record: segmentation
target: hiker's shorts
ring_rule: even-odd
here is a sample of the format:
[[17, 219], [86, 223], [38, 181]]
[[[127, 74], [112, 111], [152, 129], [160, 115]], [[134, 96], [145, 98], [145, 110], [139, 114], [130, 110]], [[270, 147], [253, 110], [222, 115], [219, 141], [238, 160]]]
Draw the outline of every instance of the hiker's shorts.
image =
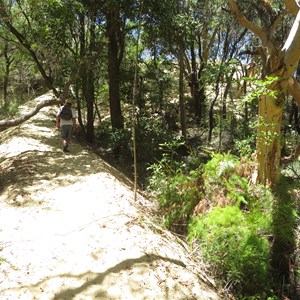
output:
[[71, 138], [72, 134], [72, 125], [62, 125], [61, 128], [61, 138], [65, 140], [67, 139], [69, 140]]

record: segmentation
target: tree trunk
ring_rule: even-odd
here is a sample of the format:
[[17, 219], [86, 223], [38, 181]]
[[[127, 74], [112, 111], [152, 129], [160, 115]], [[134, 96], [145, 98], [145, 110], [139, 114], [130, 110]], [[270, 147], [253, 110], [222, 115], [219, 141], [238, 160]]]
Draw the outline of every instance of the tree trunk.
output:
[[120, 92], [120, 67], [119, 48], [118, 41], [119, 21], [120, 23], [118, 9], [112, 8], [106, 13], [107, 23], [107, 34], [109, 42], [108, 45], [108, 65], [109, 87], [109, 92], [110, 112], [112, 128], [124, 129], [122, 113], [121, 111]]
[[200, 55], [200, 66], [198, 70], [197, 67], [195, 49], [194, 42], [191, 42], [191, 71], [190, 82], [191, 94], [193, 99], [194, 109], [195, 118], [198, 123], [200, 123], [202, 118], [203, 118], [204, 112], [205, 93], [203, 81], [201, 78], [204, 67], [204, 63], [200, 52], [199, 57]]
[[[87, 73], [87, 87], [85, 97], [87, 108], [87, 124], [86, 137], [88, 142], [93, 143], [94, 141], [94, 103], [95, 101], [94, 88], [93, 62], [92, 61], [88, 64]], [[93, 16], [91, 17], [90, 32], [89, 53], [92, 54], [95, 49], [95, 19], [97, 19]]]
[[[279, 172], [279, 165], [281, 153], [281, 149], [279, 143], [282, 118], [282, 95], [288, 91], [300, 106], [300, 85], [293, 76], [299, 62], [300, 54], [300, 11], [295, 1], [285, 0], [285, 8], [280, 11], [277, 19], [284, 16], [288, 11], [293, 14], [296, 18], [284, 45], [282, 49], [277, 43], [274, 36], [275, 28], [281, 23], [274, 20], [272, 26], [262, 28], [255, 24], [250, 22], [241, 11], [236, 0], [227, 0], [230, 6], [231, 13], [241, 25], [250, 30], [261, 40], [263, 46], [260, 50], [263, 60], [263, 68], [262, 75], [268, 74], [274, 76], [278, 76], [280, 81], [268, 89], [279, 92], [276, 98], [269, 95], [261, 95], [259, 102], [259, 122], [257, 144], [258, 172], [258, 178], [261, 183], [275, 185]], [[268, 13], [260, 18], [269, 18]], [[268, 61], [264, 58], [268, 57]], [[272, 8], [270, 4], [271, 13]]]
[[191, 50], [190, 48], [191, 54], [191, 65], [192, 71], [190, 80], [191, 92], [193, 100], [194, 105], [194, 109], [195, 119], [199, 122], [201, 115], [201, 110], [199, 92], [199, 84], [197, 74], [197, 68], [195, 50], [194, 43], [192, 40], [191, 45]]
[[80, 51], [80, 57], [83, 62], [80, 68], [79, 77], [81, 78], [76, 80], [76, 90], [75, 90], [78, 101], [77, 105], [78, 117], [78, 121], [83, 132], [85, 137], [86, 137], [86, 129], [84, 125], [82, 113], [82, 108], [79, 93], [80, 89], [82, 92], [82, 96], [84, 99], [86, 84], [86, 77], [84, 76], [86, 67], [86, 64], [84, 60], [85, 52], [85, 15], [83, 14], [79, 14], [79, 21], [80, 25], [79, 40], [80, 48], [79, 53]]
[[186, 116], [184, 98], [184, 52], [182, 35], [180, 39], [179, 60], [180, 71], [179, 78], [179, 94], [180, 114], [182, 137], [186, 138]]
[[275, 97], [268, 95], [261, 95], [259, 101], [259, 121], [257, 141], [257, 149], [258, 171], [258, 176], [259, 182], [264, 184], [273, 185], [277, 181], [279, 172], [279, 168], [281, 152], [280, 140], [282, 117], [283, 110], [282, 107], [277, 105]]
[[294, 101], [292, 104], [291, 110], [289, 116], [289, 125], [291, 125], [300, 135], [300, 123], [299, 108]]
[[207, 139], [208, 143], [211, 143], [212, 137], [212, 133], [214, 126], [214, 111], [213, 113], [214, 106], [216, 102], [218, 97], [218, 93], [217, 92], [213, 100], [210, 105], [209, 112], [209, 124], [208, 137]]
[[13, 60], [9, 55], [8, 50], [8, 46], [7, 41], [5, 41], [4, 50], [3, 48], [3, 53], [5, 60], [5, 71], [3, 83], [3, 95], [4, 107], [7, 107], [8, 105], [8, 91], [10, 72], [10, 66]]
[[210, 105], [209, 112], [209, 123], [208, 140], [207, 138], [208, 143], [211, 143], [212, 137], [212, 133], [214, 126], [214, 106], [217, 100], [219, 95], [221, 75], [221, 71], [219, 68], [219, 72], [216, 79], [215, 90], [215, 96]]

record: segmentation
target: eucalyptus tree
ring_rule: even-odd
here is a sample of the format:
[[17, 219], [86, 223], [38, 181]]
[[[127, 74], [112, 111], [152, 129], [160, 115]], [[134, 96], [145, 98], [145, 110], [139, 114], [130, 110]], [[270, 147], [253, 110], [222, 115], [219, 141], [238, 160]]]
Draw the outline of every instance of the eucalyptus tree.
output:
[[274, 1], [263, 1], [253, 0], [248, 2], [236, 0], [227, 0], [229, 7], [229, 11], [239, 24], [250, 30], [257, 38], [256, 50], [260, 55], [262, 62], [262, 79], [268, 79], [266, 87], [269, 91], [262, 94], [259, 99], [259, 119], [257, 145], [258, 169], [258, 177], [259, 181], [265, 184], [275, 184], [278, 177], [281, 153], [280, 140], [280, 136], [283, 107], [286, 92], [290, 93], [299, 105], [300, 103], [300, 86], [294, 75], [296, 69], [300, 58], [300, 29], [299, 25], [300, 15], [298, 3], [296, 0]]

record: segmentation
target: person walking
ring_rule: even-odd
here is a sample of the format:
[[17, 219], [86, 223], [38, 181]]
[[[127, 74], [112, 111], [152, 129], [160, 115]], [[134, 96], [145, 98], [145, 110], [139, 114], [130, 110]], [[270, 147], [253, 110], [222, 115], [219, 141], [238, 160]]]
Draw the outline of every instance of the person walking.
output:
[[76, 118], [76, 113], [74, 109], [72, 108], [73, 102], [71, 99], [66, 99], [64, 105], [60, 107], [57, 113], [56, 118], [56, 129], [60, 129], [62, 142], [63, 142], [63, 151], [65, 152], [69, 152], [69, 147], [71, 140], [72, 133], [76, 133], [77, 129]]

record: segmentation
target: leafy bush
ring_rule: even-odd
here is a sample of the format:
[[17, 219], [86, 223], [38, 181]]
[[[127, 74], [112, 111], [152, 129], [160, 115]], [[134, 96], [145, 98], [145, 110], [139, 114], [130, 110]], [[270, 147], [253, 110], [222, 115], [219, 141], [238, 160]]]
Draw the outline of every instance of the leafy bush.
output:
[[[272, 236], [272, 195], [268, 189], [260, 185], [250, 186], [247, 177], [249, 164], [235, 156], [230, 154], [213, 154], [212, 159], [200, 167], [201, 163], [195, 152], [191, 152], [194, 169], [189, 169], [185, 160], [177, 161], [174, 157], [174, 151], [177, 142], [172, 143], [167, 143], [170, 150], [161, 161], [151, 166], [152, 174], [150, 185], [151, 189], [158, 198], [160, 210], [163, 215], [166, 226], [181, 232], [188, 232], [188, 238], [193, 244], [197, 244], [205, 259], [211, 265], [214, 275], [223, 280], [226, 286], [236, 291], [242, 291], [245, 296], [271, 290], [272, 280], [270, 273], [270, 236]], [[201, 215], [196, 216], [198, 206], [205, 202], [209, 202], [208, 207], [201, 211]]]
[[230, 154], [214, 154], [212, 158], [203, 168], [203, 174], [206, 199], [210, 199], [212, 208], [203, 215], [193, 217], [188, 229], [189, 240], [199, 243], [199, 248], [205, 258], [211, 265], [215, 275], [225, 281], [226, 285], [236, 291], [243, 291], [244, 295], [270, 290], [272, 283], [269, 264], [270, 258], [270, 243], [269, 238], [272, 234], [272, 195], [268, 189], [259, 185], [253, 186], [249, 185], [247, 176], [247, 163]]
[[160, 196], [159, 206], [165, 218], [165, 225], [169, 227], [175, 227], [180, 231], [184, 231], [186, 230], [190, 215], [191, 215], [195, 207], [203, 196], [201, 186], [198, 181], [201, 181], [201, 175], [196, 171], [191, 171], [188, 175], [178, 172], [176, 175], [169, 179], [167, 188], [164, 190]]
[[204, 258], [210, 263], [216, 275], [224, 280], [227, 286], [238, 290], [242, 290], [244, 294], [260, 291], [270, 287], [269, 259], [270, 253], [269, 249], [268, 232], [271, 222], [271, 218], [260, 211], [245, 212], [236, 206], [228, 206], [226, 207], [216, 207], [210, 212], [203, 216], [193, 218], [189, 226], [189, 239], [199, 241], [199, 249], [203, 254]]
[[220, 154], [218, 153], [213, 155], [211, 160], [203, 166], [204, 171], [203, 175], [205, 184], [206, 197], [216, 204], [220, 204], [220, 199], [224, 203], [230, 204], [247, 205], [247, 200], [249, 196], [248, 185], [248, 178], [239, 175], [240, 169], [241, 164], [239, 160], [236, 156], [229, 154]]
[[[176, 230], [181, 232], [186, 231], [190, 215], [192, 214], [195, 207], [203, 196], [203, 192], [202, 173], [201, 169], [191, 170], [187, 167], [196, 164], [197, 157], [195, 153], [191, 153], [187, 161], [192, 161], [192, 164], [182, 160], [178, 160], [176, 154], [176, 148], [183, 146], [181, 139], [174, 139], [172, 142], [161, 144], [167, 151], [159, 162], [153, 164], [148, 168], [152, 173], [149, 180], [148, 190], [158, 198], [160, 210], [164, 218], [164, 223], [167, 227], [176, 229]], [[200, 165], [199, 158], [198, 159], [198, 166]]]
[[242, 157], [250, 157], [253, 152], [253, 150], [255, 146], [255, 134], [250, 135], [247, 139], [241, 140], [235, 140], [235, 147], [237, 150], [241, 158]]
[[126, 153], [130, 153], [131, 147], [131, 132], [127, 129], [123, 129], [111, 128], [110, 123], [108, 122], [103, 122], [95, 129], [96, 142], [100, 144], [104, 147], [106, 148], [110, 148], [114, 150], [122, 150], [126, 152]]
[[[137, 120], [138, 124], [136, 131], [137, 157], [139, 162], [153, 162], [153, 158], [161, 158], [161, 151], [159, 147], [160, 143], [171, 141], [173, 138], [169, 131], [165, 127], [162, 120], [159, 115], [150, 117], [145, 115], [139, 115]], [[95, 129], [96, 142], [100, 144], [103, 148], [121, 149], [123, 154], [127, 155], [131, 155], [132, 141], [131, 123], [125, 124], [125, 129], [119, 129], [111, 128], [111, 125], [109, 121], [104, 121]]]
[[159, 146], [161, 143], [172, 140], [173, 138], [169, 131], [166, 128], [160, 115], [154, 115], [150, 116], [144, 115], [139, 115], [138, 118], [138, 125], [136, 131], [136, 140], [138, 152], [138, 160], [143, 161], [152, 162], [154, 157], [159, 158], [161, 153]]
[[10, 101], [6, 107], [1, 107], [0, 110], [0, 116], [4, 118], [9, 117], [18, 117], [19, 115], [19, 106], [21, 103], [22, 102], [18, 100], [16, 101]]

